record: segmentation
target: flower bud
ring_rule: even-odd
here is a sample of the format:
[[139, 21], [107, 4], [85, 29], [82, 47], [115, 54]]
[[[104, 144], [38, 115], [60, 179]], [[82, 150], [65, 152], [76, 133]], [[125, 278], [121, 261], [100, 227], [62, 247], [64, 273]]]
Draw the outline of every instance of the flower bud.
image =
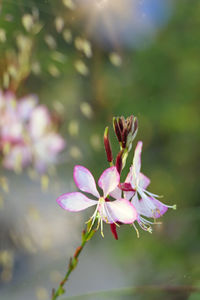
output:
[[114, 116], [113, 120], [113, 124], [114, 130], [119, 142], [121, 143], [122, 141], [122, 136], [121, 131], [117, 120]]
[[122, 170], [123, 164], [123, 159], [122, 161], [123, 157], [123, 150], [121, 150], [118, 154], [116, 160], [116, 164], [115, 164], [118, 172], [120, 175]]
[[118, 240], [118, 236], [116, 228], [116, 224], [115, 223], [111, 223], [113, 224], [110, 224], [110, 228], [113, 235], [116, 240]]
[[107, 157], [108, 162], [112, 162], [113, 160], [112, 151], [109, 138], [109, 129], [110, 128], [106, 127], [104, 133], [104, 145]]
[[121, 149], [127, 149], [129, 152], [132, 146], [132, 143], [136, 135], [138, 126], [137, 118], [132, 115], [126, 119], [122, 116], [122, 117], [113, 118], [113, 125], [115, 132], [121, 147]]

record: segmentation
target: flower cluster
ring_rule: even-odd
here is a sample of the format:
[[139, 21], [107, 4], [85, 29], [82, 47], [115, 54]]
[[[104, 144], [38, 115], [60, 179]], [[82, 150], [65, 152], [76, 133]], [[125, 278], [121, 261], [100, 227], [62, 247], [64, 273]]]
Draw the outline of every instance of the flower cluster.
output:
[[[139, 224], [141, 228], [148, 232], [152, 232], [151, 224], [156, 223], [156, 219], [160, 218], [169, 208], [177, 208], [174, 206], [169, 206], [164, 204], [158, 200], [159, 196], [148, 191], [147, 188], [150, 183], [150, 179], [141, 172], [141, 161], [142, 143], [140, 140], [135, 149], [133, 160], [130, 170], [126, 178], [125, 182], [120, 182], [120, 174], [125, 164], [127, 156], [131, 149], [133, 140], [136, 134], [137, 128], [137, 119], [132, 116], [125, 120], [124, 117], [115, 119], [113, 123], [116, 135], [120, 144], [120, 151], [117, 155], [114, 166], [112, 152], [108, 134], [108, 128], [106, 128], [104, 135], [104, 143], [108, 161], [111, 165], [103, 172], [98, 181], [98, 185], [103, 191], [103, 196], [98, 192], [94, 178], [89, 170], [82, 166], [75, 166], [74, 171], [74, 180], [76, 185], [80, 191], [88, 193], [97, 198], [97, 200], [91, 199], [82, 193], [78, 192], [66, 193], [60, 196], [57, 201], [60, 206], [66, 210], [74, 212], [80, 211], [92, 206], [97, 206], [90, 220], [92, 226], [97, 220], [97, 229], [101, 224], [101, 233], [103, 237], [103, 222], [110, 224], [112, 233], [116, 239], [118, 238], [116, 228], [121, 224], [132, 224], [136, 230], [137, 234], [139, 235], [135, 222]], [[149, 218], [153, 219], [154, 222], [150, 221]]]
[[38, 105], [38, 101], [37, 97], [33, 95], [29, 95], [21, 99], [17, 100], [15, 95], [11, 92], [4, 93], [0, 91], [0, 153], [2, 157], [2, 163], [5, 168], [16, 171], [19, 171], [27, 166], [31, 165], [40, 173], [46, 172], [49, 165], [56, 162], [58, 154], [65, 148], [65, 141], [57, 132], [56, 124], [53, 120], [47, 108], [43, 105]]

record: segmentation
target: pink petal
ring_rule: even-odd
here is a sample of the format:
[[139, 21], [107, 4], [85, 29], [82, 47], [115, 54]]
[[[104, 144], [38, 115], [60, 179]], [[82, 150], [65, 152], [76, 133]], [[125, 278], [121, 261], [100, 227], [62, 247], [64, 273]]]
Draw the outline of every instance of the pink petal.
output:
[[127, 200], [129, 200], [134, 196], [135, 192], [131, 191], [129, 192], [124, 192], [124, 198]]
[[143, 145], [142, 141], [139, 141], [136, 147], [133, 160], [133, 165], [135, 173], [136, 178], [139, 175], [141, 167], [141, 159], [142, 145]]
[[168, 209], [166, 205], [156, 199], [152, 197], [145, 196], [145, 197], [139, 200], [138, 197], [137, 193], [132, 199], [131, 203], [133, 204], [139, 214], [150, 218], [158, 218], [162, 216], [167, 210]]
[[73, 174], [74, 180], [77, 186], [80, 190], [91, 194], [98, 198], [100, 198], [99, 192], [97, 190], [95, 181], [93, 176], [90, 171], [86, 168], [82, 166], [78, 165], [76, 165], [74, 169], [74, 173]]
[[50, 114], [48, 110], [44, 105], [40, 105], [33, 109], [30, 120], [29, 129], [30, 134], [33, 139], [38, 139], [45, 135], [46, 133], [49, 129], [51, 125], [51, 119]]
[[32, 159], [31, 154], [31, 150], [28, 146], [22, 145], [15, 145], [17, 146], [12, 146], [12, 147], [8, 153], [5, 156], [3, 160], [3, 166], [8, 169], [13, 170], [15, 170], [18, 166], [19, 164], [19, 168], [23, 168], [30, 164]]
[[158, 218], [162, 216], [164, 214], [165, 214], [168, 209], [168, 207], [160, 201], [152, 197], [151, 199], [155, 206], [156, 206], [157, 210], [154, 214], [153, 218], [154, 216], [154, 218]]
[[37, 97], [34, 95], [28, 95], [20, 100], [18, 104], [18, 113], [21, 119], [22, 118], [23, 120], [27, 120], [31, 117], [30, 116], [38, 101]]
[[122, 198], [122, 192], [120, 188], [118, 187], [116, 187], [113, 191], [108, 194], [115, 199], [119, 199]]
[[134, 166], [132, 166], [131, 165], [130, 170], [126, 178], [125, 183], [130, 183], [132, 186], [134, 190], [136, 186], [136, 182], [137, 178], [135, 173]]
[[122, 223], [129, 224], [133, 223], [137, 218], [137, 214], [136, 210], [132, 204], [128, 201], [124, 199], [119, 199], [121, 200], [118, 200], [110, 202], [106, 202], [104, 205], [104, 210], [105, 218], [111, 223], [117, 222], [117, 221]]
[[142, 173], [140, 173], [139, 176], [139, 186], [144, 189], [148, 188], [147, 187], [150, 183], [150, 179]]
[[97, 204], [97, 201], [93, 200], [90, 199], [81, 193], [79, 192], [74, 192], [70, 193], [66, 193], [62, 195], [56, 199], [57, 203], [64, 209], [69, 211], [76, 212], [83, 210], [89, 207]]
[[111, 192], [115, 190], [115, 189], [118, 185], [120, 181], [120, 176], [115, 166], [107, 169], [103, 172], [99, 179], [98, 184], [102, 189], [104, 194], [104, 197], [108, 196]]
[[132, 179], [132, 167], [131, 167], [129, 172], [127, 176], [125, 181], [126, 183], [130, 183]]
[[48, 153], [55, 155], [63, 150], [66, 144], [65, 140], [58, 134], [53, 132], [50, 133], [45, 135], [45, 137], [47, 140]]
[[147, 208], [141, 200], [139, 200], [138, 195], [136, 192], [135, 194], [132, 198], [131, 202], [136, 209], [137, 213], [140, 214], [147, 216], [145, 215], [147, 214], [145, 214], [148, 209]]

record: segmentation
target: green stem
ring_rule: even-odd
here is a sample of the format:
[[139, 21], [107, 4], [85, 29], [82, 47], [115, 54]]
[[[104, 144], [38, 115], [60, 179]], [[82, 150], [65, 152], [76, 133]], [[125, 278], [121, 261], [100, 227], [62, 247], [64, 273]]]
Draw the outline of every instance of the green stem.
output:
[[87, 231], [83, 230], [82, 235], [82, 242], [80, 246], [78, 247], [77, 248], [74, 254], [70, 259], [67, 271], [65, 276], [61, 282], [60, 282], [59, 286], [55, 292], [54, 288], [52, 292], [52, 296], [51, 300], [55, 300], [56, 299], [61, 295], [65, 293], [65, 291], [63, 287], [68, 279], [71, 273], [76, 267], [78, 263], [78, 258], [83, 249], [85, 245], [92, 237], [96, 231], [96, 229], [92, 229], [91, 227], [91, 223], [89, 223], [87, 227]]

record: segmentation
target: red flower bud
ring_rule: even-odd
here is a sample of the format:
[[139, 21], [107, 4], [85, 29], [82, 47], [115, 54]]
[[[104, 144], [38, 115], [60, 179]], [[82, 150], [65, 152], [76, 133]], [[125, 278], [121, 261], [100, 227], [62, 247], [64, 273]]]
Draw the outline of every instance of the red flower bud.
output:
[[118, 236], [116, 228], [116, 224], [115, 223], [111, 223], [113, 224], [110, 224], [110, 228], [113, 235], [116, 240], [118, 240]]
[[122, 134], [118, 123], [116, 119], [117, 118], [113, 118], [113, 124], [114, 130], [119, 142], [122, 142]]
[[118, 173], [121, 174], [122, 168], [122, 164], [123, 166], [122, 160], [123, 150], [119, 152], [116, 159], [116, 165], [115, 163]]
[[107, 128], [106, 126], [104, 133], [104, 145], [107, 157], [108, 162], [112, 162], [113, 160], [112, 151], [110, 143], [108, 134], [109, 130], [108, 126]]

